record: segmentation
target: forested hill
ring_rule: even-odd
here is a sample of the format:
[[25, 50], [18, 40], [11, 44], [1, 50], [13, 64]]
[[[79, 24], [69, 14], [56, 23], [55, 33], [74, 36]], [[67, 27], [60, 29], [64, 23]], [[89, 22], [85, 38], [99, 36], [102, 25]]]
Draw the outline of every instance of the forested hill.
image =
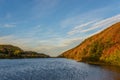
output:
[[65, 52], [60, 55], [59, 57], [61, 57], [73, 59], [79, 61], [86, 61], [90, 62], [88, 61], [95, 62], [103, 62], [111, 64], [120, 65], [120, 22], [119, 22], [115, 24], [106, 29], [99, 33], [90, 37], [82, 42], [81, 44], [76, 47]]
[[0, 45], [0, 58], [46, 58], [51, 57], [42, 53], [38, 53], [33, 51], [25, 51], [20, 48], [16, 46], [10, 45]]

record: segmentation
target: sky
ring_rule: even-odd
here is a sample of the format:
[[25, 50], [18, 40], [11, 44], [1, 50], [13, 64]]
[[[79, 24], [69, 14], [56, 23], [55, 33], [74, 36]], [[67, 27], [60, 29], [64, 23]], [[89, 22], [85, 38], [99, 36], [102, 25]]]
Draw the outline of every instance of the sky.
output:
[[65, 51], [70, 49], [78, 45], [85, 39], [105, 29], [111, 25], [120, 22], [120, 0], [0, 0], [0, 44], [9, 44], [20, 47], [24, 50], [37, 51], [35, 52], [43, 53], [47, 54], [51, 56], [57, 56], [64, 52]]

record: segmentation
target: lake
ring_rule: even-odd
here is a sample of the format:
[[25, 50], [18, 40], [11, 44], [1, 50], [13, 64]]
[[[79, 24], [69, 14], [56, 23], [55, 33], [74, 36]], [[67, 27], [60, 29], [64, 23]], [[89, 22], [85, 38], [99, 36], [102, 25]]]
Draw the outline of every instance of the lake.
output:
[[120, 68], [118, 67], [108, 66], [104, 66], [90, 65], [85, 63], [77, 62], [73, 60], [65, 59], [61, 58], [55, 59], [57, 58], [43, 58], [39, 59], [0, 59], [0, 80], [120, 80]]

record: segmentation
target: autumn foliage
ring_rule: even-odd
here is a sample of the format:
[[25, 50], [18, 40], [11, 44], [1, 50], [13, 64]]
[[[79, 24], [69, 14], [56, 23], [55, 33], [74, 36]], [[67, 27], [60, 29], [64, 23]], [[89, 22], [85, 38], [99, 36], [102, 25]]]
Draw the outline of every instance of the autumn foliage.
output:
[[96, 62], [98, 61], [109, 63], [109, 64], [120, 65], [120, 22], [118, 23], [117, 23], [113, 25], [101, 32], [95, 35], [90, 37], [82, 42], [81, 44], [76, 47], [72, 49], [67, 51], [60, 55], [60, 57], [63, 57], [77, 60], [78, 61], [89, 61]]

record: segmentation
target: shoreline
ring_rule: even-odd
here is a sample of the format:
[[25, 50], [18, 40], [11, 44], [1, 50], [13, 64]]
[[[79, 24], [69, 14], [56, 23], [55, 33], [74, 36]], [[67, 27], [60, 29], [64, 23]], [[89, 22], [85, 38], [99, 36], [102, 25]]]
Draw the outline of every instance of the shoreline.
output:
[[[94, 65], [101, 66], [113, 66], [120, 67], [120, 65], [107, 63], [108, 62], [96, 62], [86, 61], [88, 62], [84, 62], [82, 63], [86, 63], [90, 65]], [[83, 61], [76, 61], [78, 62], [82, 62]]]

